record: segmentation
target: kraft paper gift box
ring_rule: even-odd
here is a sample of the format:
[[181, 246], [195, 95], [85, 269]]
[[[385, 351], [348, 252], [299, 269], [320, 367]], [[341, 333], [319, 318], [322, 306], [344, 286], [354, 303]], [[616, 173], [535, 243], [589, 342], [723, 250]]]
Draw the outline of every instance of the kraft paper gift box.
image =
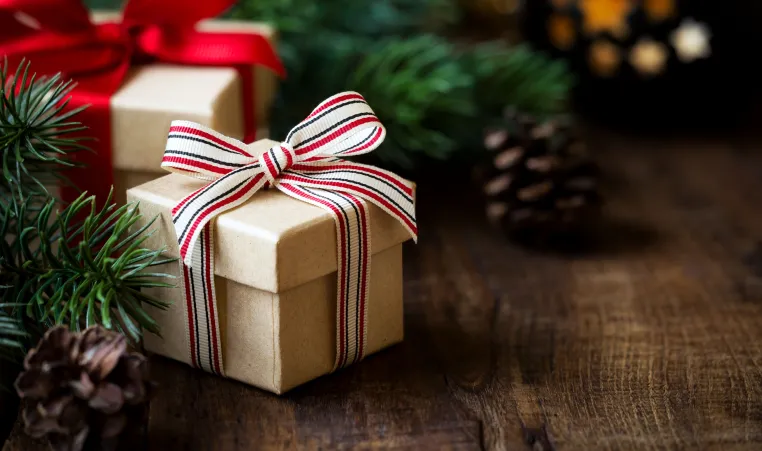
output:
[[[163, 175], [160, 166], [167, 134], [172, 120], [183, 119], [209, 126], [229, 136], [239, 139], [243, 138], [244, 126], [242, 111], [242, 84], [238, 72], [234, 68], [216, 67], [180, 66], [164, 64], [153, 64], [133, 68], [122, 86], [111, 98], [112, 152], [114, 171], [114, 193], [116, 202], [124, 203], [126, 190]], [[254, 71], [254, 98], [245, 100], [253, 102], [257, 123], [257, 139], [266, 138], [268, 116], [277, 88], [277, 76], [267, 69], [256, 67]], [[274, 46], [277, 37], [275, 29], [266, 24], [235, 21], [207, 20], [199, 23], [197, 28], [202, 31], [249, 32], [264, 35]], [[119, 12], [94, 12], [91, 18], [97, 23], [113, 21], [119, 18]]]
[[[334, 219], [325, 210], [288, 196], [276, 190], [264, 190], [258, 192], [243, 205], [217, 216], [214, 237], [215, 278], [224, 365], [226, 376], [279, 394], [332, 371], [336, 355], [337, 241]], [[403, 340], [402, 263], [402, 243], [411, 238], [399, 221], [369, 203], [372, 255], [367, 321], [367, 354], [373, 353]], [[145, 243], [145, 247], [157, 249], [167, 245], [169, 255], [176, 258], [180, 253], [170, 210], [183, 198], [207, 183], [178, 174], [171, 174], [128, 190], [128, 201], [137, 201], [142, 220], [136, 228], [158, 215], [152, 228], [157, 230]], [[147, 293], [173, 304], [167, 311], [145, 307], [160, 326], [162, 337], [146, 333], [144, 343], [146, 350], [190, 364], [187, 318], [189, 311], [180, 288], [153, 288]], [[180, 277], [182, 272], [178, 263], [170, 263], [158, 269]], [[255, 155], [277, 143], [264, 139], [253, 144]]]

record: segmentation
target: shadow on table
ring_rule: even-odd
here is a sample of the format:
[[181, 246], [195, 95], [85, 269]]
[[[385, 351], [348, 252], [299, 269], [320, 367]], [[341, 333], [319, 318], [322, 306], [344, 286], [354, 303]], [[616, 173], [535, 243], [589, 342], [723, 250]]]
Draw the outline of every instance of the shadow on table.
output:
[[523, 240], [519, 238], [512, 241], [530, 250], [570, 257], [585, 257], [618, 256], [643, 252], [658, 243], [659, 237], [657, 231], [645, 224], [613, 217], [604, 216], [599, 221], [587, 228], [577, 232], [559, 235], [543, 240]]

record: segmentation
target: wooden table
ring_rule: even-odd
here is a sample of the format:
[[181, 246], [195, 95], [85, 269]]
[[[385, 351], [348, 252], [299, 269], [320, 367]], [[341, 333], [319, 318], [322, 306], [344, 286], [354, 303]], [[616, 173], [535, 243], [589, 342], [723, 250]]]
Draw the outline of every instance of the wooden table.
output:
[[[153, 358], [153, 368], [162, 388], [153, 403], [144, 446], [153, 450], [347, 449], [368, 448], [531, 450], [660, 449], [762, 449], [762, 153], [753, 151], [761, 146], [738, 139], [650, 140], [599, 134], [592, 142], [608, 177], [606, 219], [588, 251], [562, 254], [544, 253], [512, 245], [486, 225], [474, 193], [453, 185], [434, 195], [431, 183], [422, 183], [420, 199], [420, 245], [405, 248], [406, 341], [354, 367], [303, 386], [280, 398], [233, 381], [217, 378], [161, 358]], [[35, 449], [15, 431], [5, 450]]]

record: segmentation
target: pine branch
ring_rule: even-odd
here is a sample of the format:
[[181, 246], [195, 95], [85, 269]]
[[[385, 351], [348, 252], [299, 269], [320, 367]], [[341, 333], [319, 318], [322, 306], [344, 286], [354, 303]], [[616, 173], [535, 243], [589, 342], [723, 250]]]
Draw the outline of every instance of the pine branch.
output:
[[456, 0], [325, 0], [318, 3], [313, 0], [244, 0], [239, 2], [231, 12], [231, 17], [267, 22], [276, 26], [279, 31], [285, 35], [294, 33], [315, 36], [317, 32], [330, 30], [339, 33], [349, 33], [359, 37], [382, 37], [408, 35], [422, 31], [439, 31], [458, 21], [460, 10]]
[[426, 34], [424, 30], [443, 31], [457, 16], [458, 2], [451, 0], [326, 0], [318, 6], [311, 0], [251, 0], [241, 2], [232, 13], [233, 17], [274, 23], [281, 33], [279, 52], [290, 74], [281, 88], [272, 116], [272, 136], [282, 136], [324, 98], [344, 90], [356, 90], [365, 96], [389, 131], [386, 143], [370, 157], [377, 163], [395, 169], [414, 169], [419, 162], [429, 159], [445, 160], [469, 157], [471, 149], [481, 148], [482, 129], [491, 122], [499, 119], [505, 106], [513, 106], [538, 116], [565, 108], [572, 79], [564, 66], [524, 47], [511, 48], [501, 43], [478, 44], [469, 48], [457, 48], [446, 38], [433, 34]]
[[575, 80], [565, 63], [559, 60], [554, 60], [523, 45], [514, 47], [510, 47], [501, 42], [489, 42], [476, 45], [463, 55], [463, 65], [470, 70], [474, 77], [475, 98], [481, 112], [485, 116], [498, 117], [507, 106], [535, 116], [542, 116], [561, 112], [568, 108], [569, 94]]
[[70, 158], [73, 153], [88, 149], [82, 143], [84, 138], [72, 136], [86, 128], [72, 119], [82, 108], [64, 111], [69, 102], [68, 95], [74, 86], [72, 82], [61, 81], [60, 75], [45, 78], [29, 74], [30, 63], [22, 62], [13, 74], [9, 73], [6, 61], [0, 69], [0, 149], [2, 161], [2, 181], [0, 191], [4, 196], [11, 194], [27, 197], [47, 194], [47, 187], [65, 180], [62, 170], [76, 165]]
[[[65, 324], [75, 331], [96, 324], [119, 331], [136, 340], [141, 337], [141, 328], [159, 334], [158, 324], [144, 311], [143, 303], [159, 308], [166, 308], [169, 304], [141, 292], [141, 288], [175, 286], [164, 281], [172, 275], [151, 272], [152, 268], [174, 260], [164, 258], [162, 250], [144, 250], [141, 246], [150, 234], [143, 234], [150, 226], [152, 222], [138, 230], [132, 228], [141, 218], [134, 203], [119, 207], [107, 201], [107, 207], [97, 211], [94, 197], [83, 195], [54, 216], [55, 200], [48, 200], [30, 216], [29, 208], [36, 200], [12, 201], [0, 211], [0, 228], [5, 238], [0, 247], [0, 291], [5, 302], [17, 305], [12, 311], [15, 317], [31, 329], [38, 325], [45, 329], [57, 324]], [[29, 217], [34, 216], [34, 223], [30, 222]]]
[[455, 47], [444, 39], [433, 35], [423, 35], [410, 39], [396, 38], [387, 40], [370, 49], [351, 73], [345, 87], [363, 94], [388, 130], [388, 137], [385, 144], [378, 152], [379, 159], [383, 162], [409, 168], [420, 158], [447, 159], [458, 149], [459, 144], [445, 127], [445, 123], [460, 122], [466, 123], [477, 114], [477, 107], [471, 95], [472, 77], [459, 63]]
[[11, 316], [2, 309], [12, 307], [0, 304], [0, 359], [14, 362], [18, 361], [18, 357], [22, 355], [25, 345], [27, 336], [20, 321], [16, 318]]

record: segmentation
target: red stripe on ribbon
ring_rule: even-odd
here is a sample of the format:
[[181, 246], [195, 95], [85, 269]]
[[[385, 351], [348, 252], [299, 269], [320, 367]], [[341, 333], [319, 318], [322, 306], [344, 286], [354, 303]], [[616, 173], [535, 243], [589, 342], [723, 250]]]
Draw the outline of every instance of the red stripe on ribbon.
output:
[[237, 153], [249, 157], [253, 157], [246, 150], [219, 138], [209, 133], [198, 129], [185, 126], [172, 126], [170, 129], [170, 133], [185, 133], [206, 139]]
[[180, 252], [182, 258], [185, 259], [191, 242], [191, 240], [199, 224], [208, 216], [214, 214], [215, 211], [222, 208], [227, 205], [232, 203], [239, 199], [245, 195], [251, 195], [252, 188], [262, 179], [262, 173], [258, 174], [250, 181], [246, 185], [240, 189], [232, 196], [222, 200], [204, 210], [194, 222], [181, 247]]
[[336, 181], [312, 180], [303, 178], [298, 175], [290, 174], [281, 174], [281, 179], [299, 185], [320, 185], [320, 188], [329, 190], [332, 188], [356, 193], [366, 198], [372, 199], [376, 203], [381, 204], [394, 213], [398, 220], [403, 221], [414, 234], [417, 235], [417, 226], [398, 208], [384, 199], [376, 193], [355, 185]]
[[213, 363], [217, 374], [222, 374], [217, 337], [218, 337], [217, 326], [217, 313], [215, 310], [215, 296], [213, 290], [213, 276], [211, 269], [211, 253], [213, 250], [210, 243], [211, 227], [207, 226], [204, 230], [204, 245], [206, 248], [205, 256], [206, 284], [208, 306], [212, 331]]
[[348, 100], [359, 100], [364, 101], [365, 99], [360, 95], [356, 93], [349, 93], [342, 95], [336, 96], [335, 98], [324, 103], [315, 109], [307, 118], [307, 120], [310, 119], [319, 114], [323, 111], [335, 105]]
[[334, 140], [338, 137], [346, 133], [353, 128], [356, 128], [367, 123], [378, 122], [378, 119], [374, 117], [365, 117], [367, 118], [362, 118], [350, 123], [310, 145], [304, 148], [301, 148], [295, 151], [297, 155], [303, 155], [324, 146]]
[[357, 148], [352, 149], [347, 152], [351, 155], [373, 147], [376, 143], [381, 137], [383, 133], [383, 128], [378, 128], [374, 136], [366, 143], [364, 145]]
[[189, 277], [188, 275], [189, 267], [183, 265], [182, 267], [184, 279], [184, 283], [186, 295], [186, 300], [187, 316], [189, 331], [189, 341], [192, 367], [199, 367], [196, 355], [195, 334], [195, 323], [193, 315], [193, 299], [191, 292]]
[[184, 157], [169, 156], [165, 155], [162, 160], [162, 164], [172, 164], [181, 165], [213, 172], [224, 175], [230, 172], [230, 169], [217, 166], [204, 162]]
[[292, 152], [281, 145], [280, 147], [287, 159], [287, 167], [291, 167], [294, 164]]
[[174, 207], [173, 206], [172, 212], [173, 217], [185, 204], [191, 200], [199, 193], [205, 189], [206, 189], [206, 186], [203, 186], [195, 191], [184, 199]]
[[352, 169], [357, 171], [375, 175], [380, 177], [396, 186], [406, 194], [410, 196], [414, 195], [413, 189], [403, 183], [398, 179], [391, 176], [384, 172], [368, 166], [361, 166], [355, 165], [350, 162], [343, 162], [339, 165], [313, 165], [305, 164], [295, 165], [291, 168], [295, 171], [311, 172], [318, 173], [324, 171], [330, 171], [334, 170], [338, 171], [346, 169]]
[[337, 273], [339, 289], [338, 304], [338, 324], [339, 336], [337, 341], [338, 351], [337, 359], [340, 363], [339, 366], [343, 366], [346, 361], [346, 357], [345, 340], [346, 342], [345, 330], [346, 319], [344, 314], [346, 300], [345, 285], [343, 282], [347, 276], [347, 271], [346, 250], [345, 245], [346, 241], [346, 231], [341, 211], [329, 202], [311, 195], [291, 185], [285, 184], [279, 185], [284, 189], [294, 193], [303, 198], [322, 205], [331, 212], [334, 217], [339, 230], [338, 253], [338, 264]]
[[267, 152], [263, 154], [261, 158], [264, 162], [269, 172], [271, 178], [273, 179], [278, 176], [278, 173], [274, 165], [271, 157], [269, 153], [270, 152]]
[[365, 319], [366, 308], [367, 286], [367, 282], [369, 271], [365, 269], [370, 266], [369, 248], [367, 238], [371, 232], [367, 229], [368, 225], [366, 211], [362, 202], [350, 195], [347, 196], [357, 204], [362, 219], [361, 222], [362, 231], [361, 229], [362, 243], [361, 241], [363, 261], [363, 270], [361, 273], [361, 286], [360, 291], [361, 295], [360, 302], [360, 307], [359, 342], [357, 362], [364, 357]]

